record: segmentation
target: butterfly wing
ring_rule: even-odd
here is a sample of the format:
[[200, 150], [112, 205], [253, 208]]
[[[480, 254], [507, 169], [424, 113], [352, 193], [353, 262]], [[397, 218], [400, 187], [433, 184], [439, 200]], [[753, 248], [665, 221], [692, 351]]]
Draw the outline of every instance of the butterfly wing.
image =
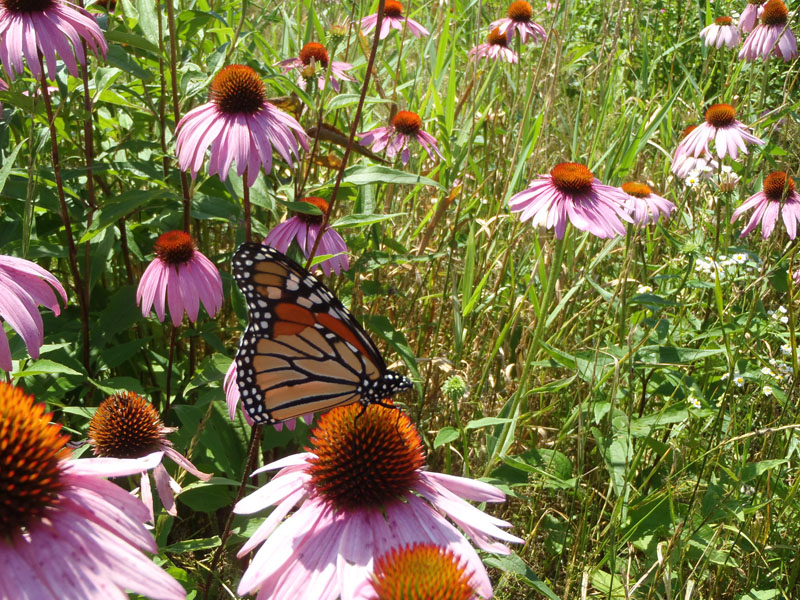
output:
[[408, 379], [387, 370], [385, 362], [372, 340], [332, 292], [301, 266], [273, 248], [249, 241], [240, 246], [233, 258], [234, 276], [246, 299], [250, 312], [250, 321], [241, 340], [236, 360], [238, 386], [245, 409], [255, 422], [273, 423], [357, 401], [364, 403], [376, 402], [412, 385]]

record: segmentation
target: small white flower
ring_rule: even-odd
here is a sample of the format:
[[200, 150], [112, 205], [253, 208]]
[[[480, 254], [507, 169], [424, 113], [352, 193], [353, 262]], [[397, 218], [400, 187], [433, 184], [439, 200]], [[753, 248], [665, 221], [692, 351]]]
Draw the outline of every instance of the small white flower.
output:
[[788, 324], [789, 320], [788, 316], [781, 316], [779, 319], [782, 324]]
[[698, 171], [691, 171], [687, 176], [684, 181], [685, 185], [689, 187], [696, 187], [698, 184], [700, 179], [699, 175], [700, 175]]
[[746, 254], [742, 253], [737, 253], [732, 256], [732, 260], [737, 264], [742, 264], [746, 263], [748, 258]]
[[778, 307], [778, 311], [782, 313], [783, 314], [787, 314], [788, 312], [786, 308], [782, 305]]
[[772, 377], [776, 377], [776, 373], [771, 369], [768, 367], [764, 367], [761, 369], [761, 373], [768, 376]]
[[649, 286], [645, 285], [640, 285], [637, 289], [637, 293], [640, 294], [644, 294], [651, 293], [653, 292], [653, 288]]
[[702, 405], [699, 399], [697, 399], [692, 393], [687, 399], [687, 403], [696, 409], [701, 409]]
[[792, 354], [792, 350], [791, 345], [787, 343], [788, 344], [783, 344], [780, 349], [782, 354], [787, 356]]
[[763, 393], [767, 396], [771, 396], [773, 394], [773, 390], [771, 386], [767, 385], [765, 385], [762, 389]]
[[727, 372], [722, 375], [721, 380], [727, 380], [729, 376], [729, 372], [728, 374]]
[[719, 255], [717, 259], [717, 260], [721, 262], [727, 260], [727, 256], [725, 255]]
[[745, 381], [744, 377], [740, 375], [736, 375], [733, 380], [736, 385], [740, 388], [744, 386], [745, 385]]

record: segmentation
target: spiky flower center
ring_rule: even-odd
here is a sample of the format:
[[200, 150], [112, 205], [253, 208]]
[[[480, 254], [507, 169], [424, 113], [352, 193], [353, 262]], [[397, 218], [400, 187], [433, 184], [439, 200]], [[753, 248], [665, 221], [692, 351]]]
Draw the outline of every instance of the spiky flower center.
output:
[[27, 14], [40, 12], [44, 12], [55, 5], [55, 0], [0, 0], [0, 6], [4, 7], [9, 13], [16, 14]]
[[160, 235], [154, 246], [154, 251], [157, 257], [169, 265], [176, 265], [183, 264], [191, 260], [194, 255], [195, 249], [195, 245], [190, 235], [182, 230], [175, 230]]
[[329, 210], [329, 203], [323, 199], [318, 197], [311, 196], [302, 198], [300, 202], [308, 203], [318, 208], [322, 214], [320, 215], [298, 212], [297, 215], [300, 219], [310, 224], [318, 224], [322, 223], [324, 216]]
[[362, 508], [379, 508], [406, 495], [419, 478], [419, 471], [425, 464], [422, 440], [408, 417], [400, 411], [374, 404], [364, 409], [358, 403], [333, 409], [322, 416], [317, 427], [312, 433], [308, 450], [314, 454], [308, 470], [314, 490], [338, 509], [346, 511]]
[[517, 0], [508, 7], [507, 16], [515, 22], [526, 23], [530, 21], [532, 16], [532, 7], [526, 0]]
[[706, 110], [705, 117], [706, 122], [716, 128], [722, 128], [730, 126], [735, 122], [736, 114], [734, 107], [728, 104], [721, 103], [713, 105]]
[[322, 44], [314, 42], [310, 42], [303, 47], [299, 53], [299, 57], [302, 63], [307, 66], [311, 64], [312, 59], [324, 68], [327, 68], [329, 61], [329, 54]]
[[763, 191], [768, 198], [773, 201], [781, 201], [791, 194], [795, 191], [795, 181], [783, 171], [777, 171], [769, 174], [765, 179], [763, 183]]
[[470, 583], [471, 574], [466, 572], [467, 564], [461, 562], [452, 550], [428, 543], [416, 544], [393, 549], [376, 560], [373, 585], [378, 600], [469, 600], [475, 596], [475, 590]]
[[787, 23], [789, 12], [787, 7], [782, 0], [770, 0], [764, 5], [761, 17], [761, 21], [763, 25], [779, 26], [783, 26]]
[[398, 18], [402, 16], [404, 11], [403, 5], [399, 2], [395, 0], [386, 0], [384, 8], [384, 16], [392, 18]]
[[146, 399], [132, 392], [122, 392], [106, 398], [97, 409], [90, 423], [88, 434], [89, 441], [93, 448], [95, 455], [116, 458], [139, 458], [160, 449], [164, 441], [164, 436], [169, 430], [163, 425], [158, 412]]
[[413, 135], [419, 132], [422, 127], [422, 122], [420, 117], [416, 113], [408, 111], [399, 111], [392, 119], [391, 123], [394, 128], [401, 133], [407, 135]]
[[591, 188], [594, 177], [591, 171], [584, 164], [569, 162], [557, 164], [550, 172], [553, 184], [561, 191], [568, 194], [578, 194], [588, 192]]
[[686, 127], [683, 131], [681, 135], [681, 139], [682, 139], [686, 138], [689, 134], [697, 128], [697, 125], [691, 125]]
[[216, 104], [221, 112], [228, 114], [251, 114], [259, 111], [263, 106], [266, 100], [265, 88], [261, 79], [253, 69], [245, 65], [235, 64], [222, 68], [212, 82], [210, 90], [210, 100]]
[[4, 382], [0, 382], [0, 543], [40, 521], [49, 507], [59, 503], [59, 492], [62, 488], [60, 462], [70, 454], [65, 447], [69, 437], [60, 433], [62, 426], [50, 423], [51, 414], [45, 412], [44, 404], [34, 404], [34, 397], [25, 394], [22, 390]]
[[488, 36], [487, 41], [489, 45], [496, 45], [504, 47], [508, 47], [508, 38], [505, 33], [501, 34], [499, 31], [499, 28], [495, 28], [490, 32]]
[[727, 26], [731, 25], [733, 21], [732, 17], [728, 16], [722, 16], [715, 18], [715, 24], [718, 25], [723, 26]]
[[626, 182], [621, 186], [623, 191], [629, 195], [639, 198], [644, 198], [649, 196], [652, 192], [651, 188], [645, 184], [638, 182]]

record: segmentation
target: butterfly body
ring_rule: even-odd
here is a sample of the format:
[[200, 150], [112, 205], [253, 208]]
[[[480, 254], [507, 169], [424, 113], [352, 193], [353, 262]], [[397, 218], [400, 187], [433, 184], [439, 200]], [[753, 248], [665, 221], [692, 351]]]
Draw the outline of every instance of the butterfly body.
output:
[[240, 246], [233, 258], [234, 277], [248, 304], [250, 321], [241, 339], [236, 359], [237, 382], [244, 408], [256, 423], [270, 424], [354, 402], [364, 405], [379, 403], [397, 393], [412, 387], [411, 380], [387, 369], [385, 362], [372, 340], [332, 292], [302, 267], [272, 247], [249, 242]]

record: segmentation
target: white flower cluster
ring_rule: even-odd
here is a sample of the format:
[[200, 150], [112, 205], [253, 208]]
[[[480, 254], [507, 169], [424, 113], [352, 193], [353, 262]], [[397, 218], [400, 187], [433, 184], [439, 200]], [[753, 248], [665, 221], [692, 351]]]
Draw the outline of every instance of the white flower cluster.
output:
[[693, 408], [698, 410], [702, 408], [702, 405], [699, 399], [693, 394], [691, 394], [687, 399], [687, 403]]
[[701, 181], [710, 181], [723, 191], [732, 191], [740, 179], [730, 166], [726, 165], [721, 166], [713, 159], [709, 161], [701, 158], [696, 160], [695, 168], [689, 171], [684, 179], [684, 184], [689, 187], [695, 187], [699, 185]]
[[783, 324], [788, 324], [789, 320], [788, 311], [785, 307], [781, 305], [777, 310], [769, 310], [767, 314], [773, 319], [778, 321]]
[[751, 272], [755, 270], [760, 261], [758, 257], [745, 253], [740, 252], [729, 256], [722, 254], [715, 258], [708, 256], [698, 258], [695, 263], [695, 270], [699, 273], [708, 275], [714, 280], [718, 275], [722, 281], [728, 275], [734, 275], [738, 273], [738, 269], [742, 268], [747, 272]]

